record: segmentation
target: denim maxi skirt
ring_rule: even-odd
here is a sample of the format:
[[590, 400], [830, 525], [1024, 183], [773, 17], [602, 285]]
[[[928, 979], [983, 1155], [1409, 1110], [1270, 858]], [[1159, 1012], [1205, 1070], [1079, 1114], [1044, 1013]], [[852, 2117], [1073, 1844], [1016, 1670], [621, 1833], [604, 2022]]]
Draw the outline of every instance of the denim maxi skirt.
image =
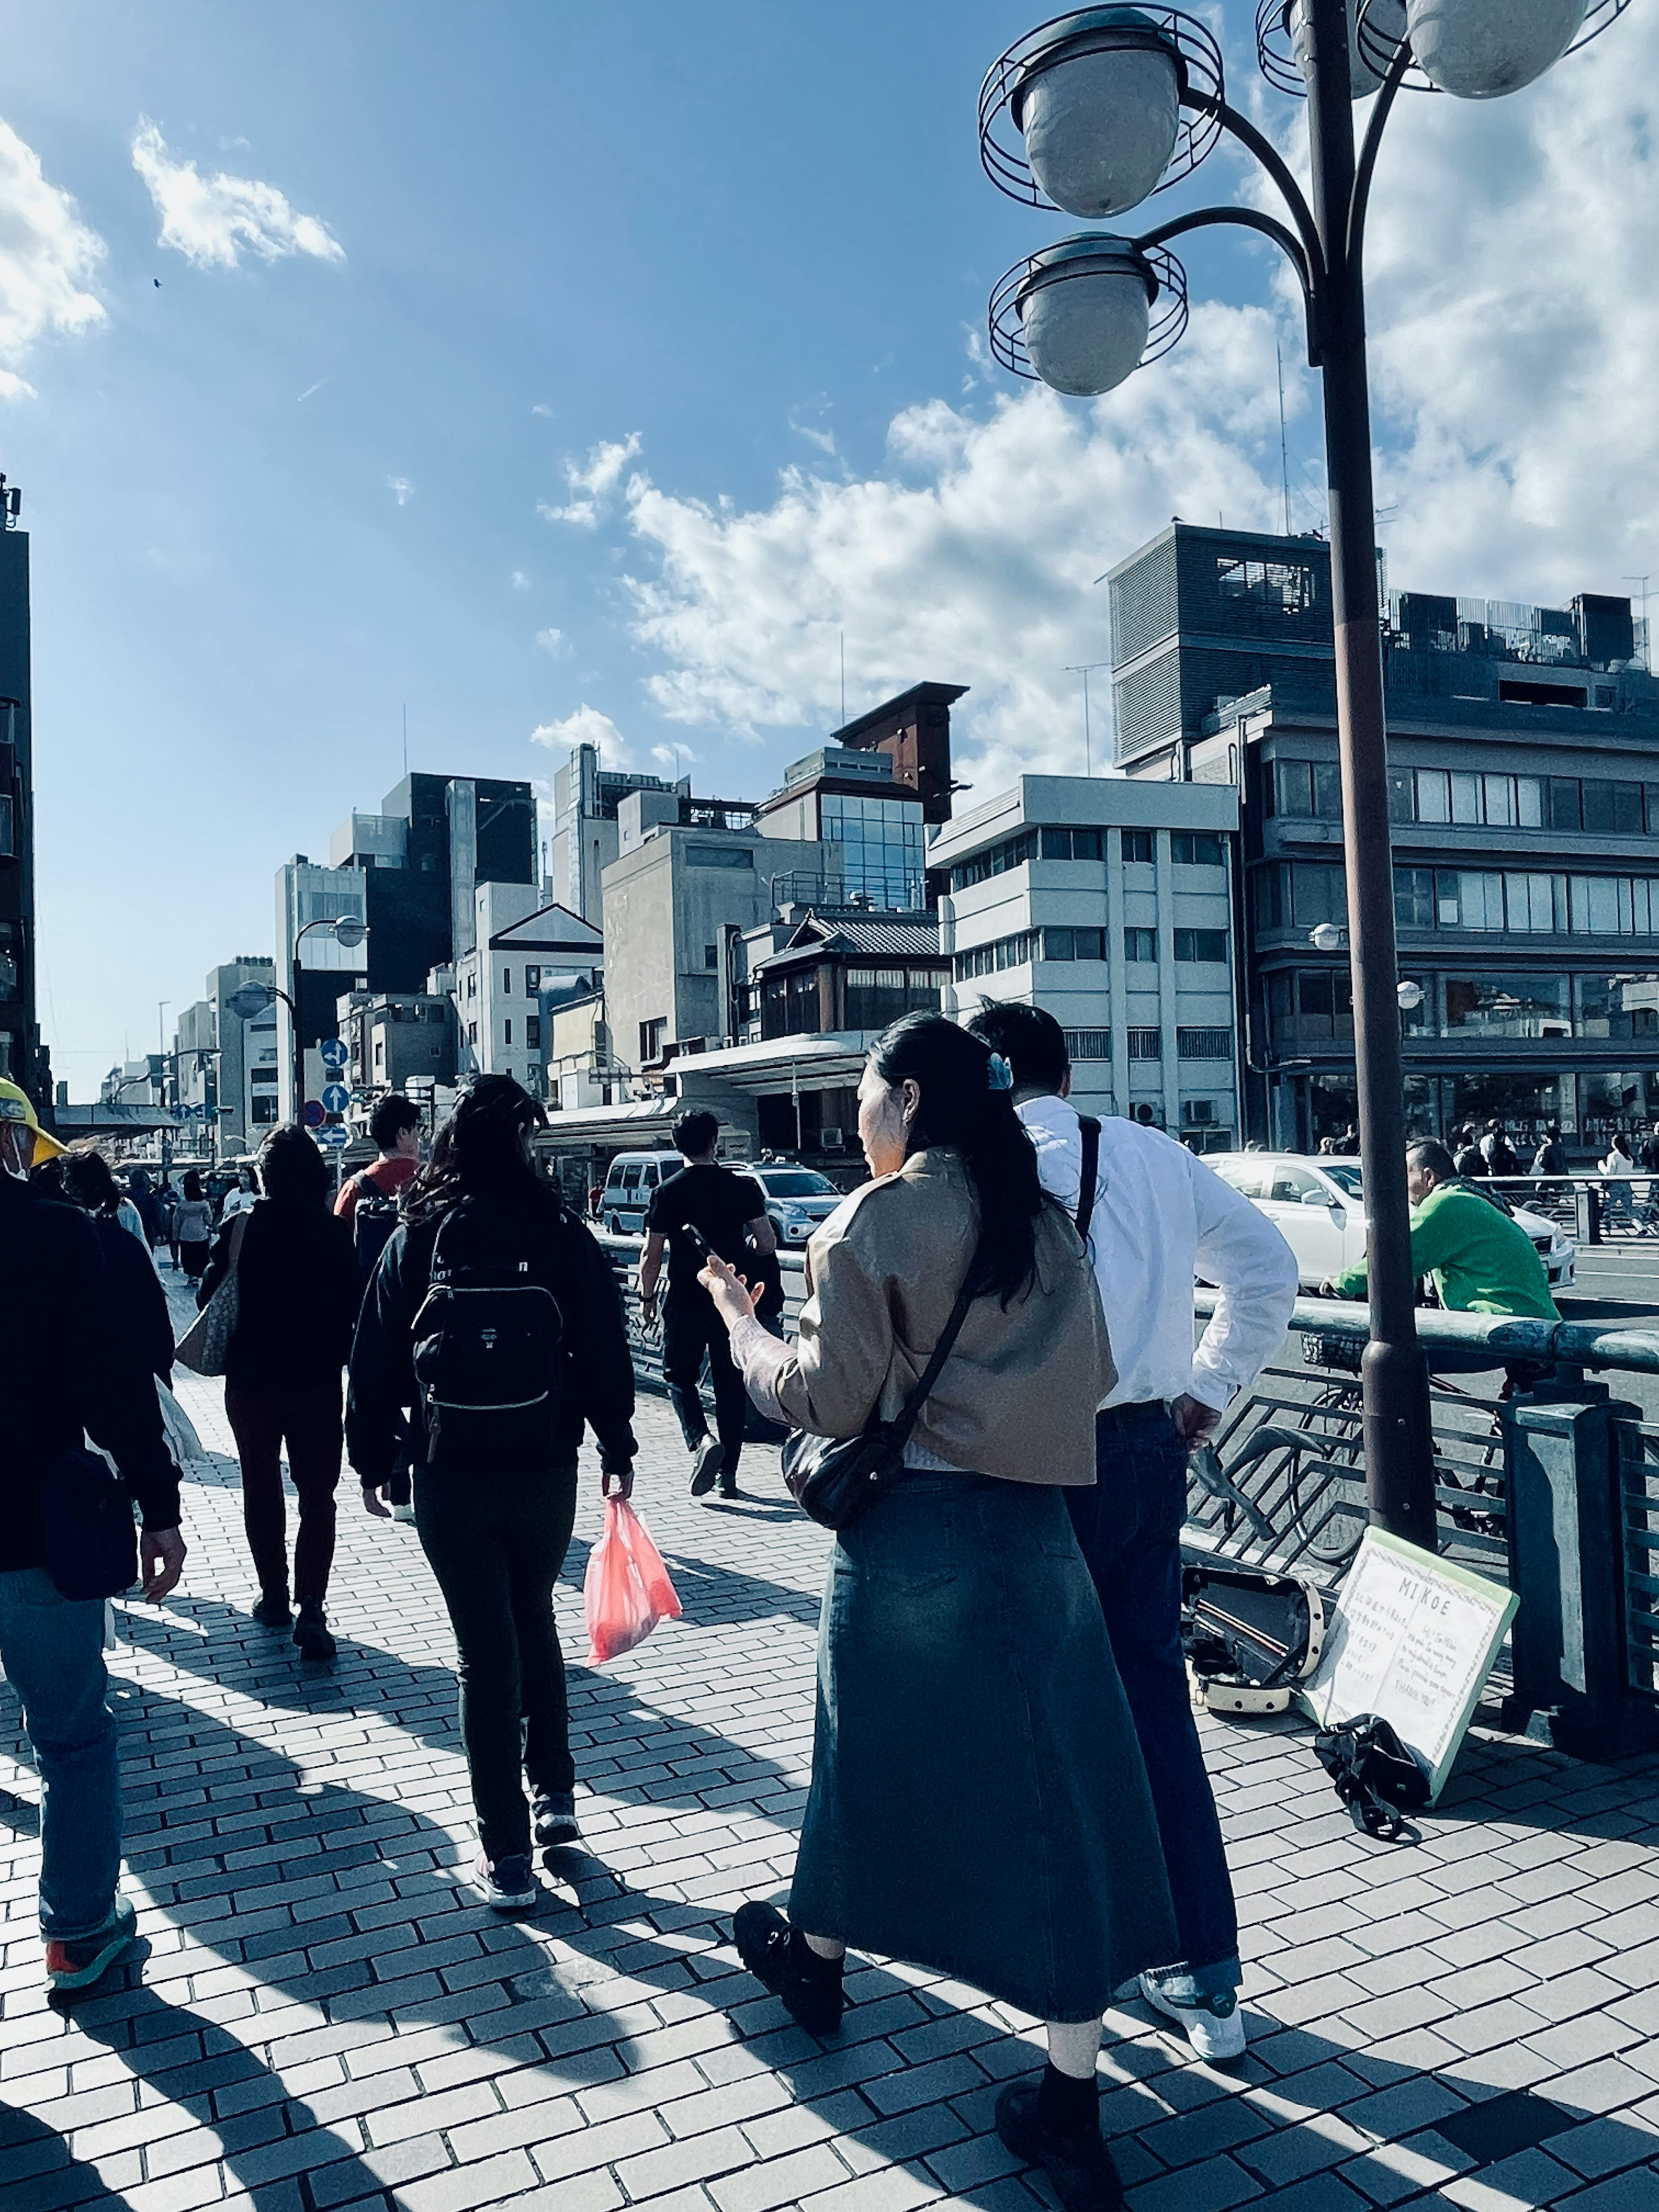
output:
[[839, 1535], [821, 1618], [813, 1769], [788, 1911], [802, 1929], [948, 1974], [1039, 2018], [1077, 2021], [1100, 2016], [1123, 1981], [1179, 1954], [1173, 1911], [1145, 1769], [1096, 1593], [1058, 1489], [968, 1474], [911, 1473]]

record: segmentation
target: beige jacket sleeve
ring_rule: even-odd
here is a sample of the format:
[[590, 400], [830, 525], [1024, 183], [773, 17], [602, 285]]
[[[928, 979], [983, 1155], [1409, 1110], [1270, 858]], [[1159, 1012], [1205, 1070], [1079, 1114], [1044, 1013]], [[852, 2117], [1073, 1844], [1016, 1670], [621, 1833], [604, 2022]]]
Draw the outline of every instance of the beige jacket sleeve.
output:
[[751, 1393], [768, 1413], [775, 1410], [792, 1425], [826, 1437], [852, 1437], [860, 1432], [879, 1396], [893, 1360], [894, 1338], [885, 1285], [871, 1275], [852, 1237], [844, 1236], [812, 1255], [812, 1292], [800, 1311], [797, 1343], [784, 1346], [755, 1324], [733, 1332], [732, 1350]]

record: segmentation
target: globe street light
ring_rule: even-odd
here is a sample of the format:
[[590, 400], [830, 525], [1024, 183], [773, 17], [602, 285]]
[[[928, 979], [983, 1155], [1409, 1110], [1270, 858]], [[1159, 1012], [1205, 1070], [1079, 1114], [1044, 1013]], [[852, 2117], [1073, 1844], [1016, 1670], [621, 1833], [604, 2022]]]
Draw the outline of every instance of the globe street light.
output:
[[301, 945], [304, 936], [317, 928], [329, 932], [342, 948], [350, 951], [363, 944], [368, 933], [368, 926], [356, 915], [319, 918], [301, 925], [295, 935], [291, 963], [291, 994], [286, 998], [293, 1028], [293, 1056], [295, 1097], [295, 1121], [303, 1123], [306, 1102], [304, 1053], [299, 1012], [301, 969]]
[[[1213, 207], [1180, 216], [1133, 236], [1103, 232], [1071, 236], [1016, 264], [996, 285], [990, 304], [990, 343], [1002, 366], [1075, 396], [1107, 392], [1177, 342], [1186, 321], [1186, 279], [1168, 244], [1183, 234], [1224, 224], [1270, 237], [1291, 263], [1304, 302], [1309, 361], [1322, 374], [1328, 476], [1334, 658], [1361, 1152], [1370, 1220], [1370, 1337], [1362, 1369], [1368, 1498], [1371, 1520], [1431, 1551], [1437, 1539], [1426, 1368], [1416, 1338], [1406, 1184], [1401, 989], [1396, 963], [1363, 281], [1364, 220], [1382, 130], [1401, 88], [1485, 100], [1518, 90], [1615, 20], [1629, 0], [1259, 0], [1257, 57], [1270, 84], [1308, 100], [1310, 198], [1268, 138], [1226, 100], [1219, 48], [1205, 26], [1177, 8], [1115, 6], [1077, 9], [1025, 34], [988, 72], [978, 105], [981, 161], [994, 184], [1027, 205], [1114, 219], [1198, 166], [1224, 131], [1251, 155], [1279, 193], [1285, 219], [1248, 207]], [[1376, 94], [1362, 145], [1356, 149], [1352, 103]]]

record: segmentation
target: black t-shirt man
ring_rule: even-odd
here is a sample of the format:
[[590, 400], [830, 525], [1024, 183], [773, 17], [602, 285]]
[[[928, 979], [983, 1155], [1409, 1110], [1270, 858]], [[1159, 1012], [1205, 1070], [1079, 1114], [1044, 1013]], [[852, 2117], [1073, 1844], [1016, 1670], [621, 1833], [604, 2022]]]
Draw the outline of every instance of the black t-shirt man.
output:
[[668, 1249], [668, 1299], [678, 1304], [689, 1295], [702, 1300], [708, 1296], [696, 1279], [704, 1261], [694, 1239], [684, 1233], [688, 1224], [698, 1231], [719, 1255], [743, 1273], [749, 1273], [753, 1258], [745, 1237], [749, 1224], [766, 1216], [765, 1199], [757, 1182], [712, 1162], [690, 1164], [659, 1187], [651, 1201], [645, 1221], [646, 1235], [665, 1237]]

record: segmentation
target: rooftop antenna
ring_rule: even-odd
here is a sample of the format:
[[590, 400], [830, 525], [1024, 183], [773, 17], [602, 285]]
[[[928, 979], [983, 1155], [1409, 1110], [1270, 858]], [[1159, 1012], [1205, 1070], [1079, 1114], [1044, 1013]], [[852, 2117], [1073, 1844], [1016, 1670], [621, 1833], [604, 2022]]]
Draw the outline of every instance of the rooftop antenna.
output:
[[841, 724], [843, 728], [847, 721], [846, 702], [845, 635], [844, 628], [839, 631], [840, 650], [840, 684]]
[[1650, 673], [1652, 670], [1652, 656], [1651, 636], [1648, 619], [1648, 604], [1650, 594], [1650, 574], [1624, 575], [1620, 580], [1638, 582], [1641, 587], [1640, 594], [1644, 636], [1644, 665]]
[[1067, 665], [1066, 672], [1077, 672], [1082, 675], [1085, 750], [1085, 775], [1092, 776], [1089, 678], [1091, 672], [1109, 665], [1109, 662], [1103, 661], [1091, 664]]
[[1278, 369], [1278, 390], [1281, 451], [1281, 472], [1283, 501], [1284, 533], [1287, 538], [1291, 533], [1291, 520], [1287, 443], [1285, 408], [1282, 354], [1282, 348], [1276, 337], [1276, 359]]
[[405, 702], [402, 708], [403, 738], [403, 770], [404, 778], [407, 778], [409, 771], [407, 728], [407, 706]]

